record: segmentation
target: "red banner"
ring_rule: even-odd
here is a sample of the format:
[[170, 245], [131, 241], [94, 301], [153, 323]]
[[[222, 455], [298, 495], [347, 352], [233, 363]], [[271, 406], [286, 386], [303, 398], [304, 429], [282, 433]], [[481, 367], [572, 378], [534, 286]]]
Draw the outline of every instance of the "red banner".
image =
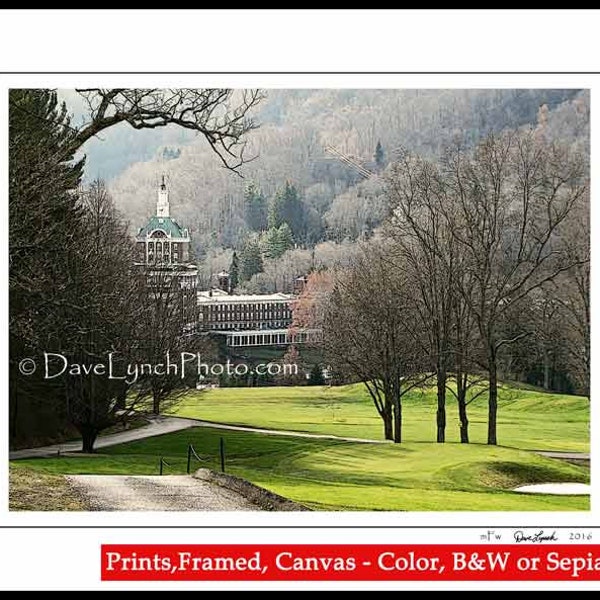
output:
[[527, 545], [103, 545], [101, 549], [102, 581], [193, 581], [345, 581], [410, 580], [537, 581], [556, 580], [583, 581], [600, 580], [600, 545]]

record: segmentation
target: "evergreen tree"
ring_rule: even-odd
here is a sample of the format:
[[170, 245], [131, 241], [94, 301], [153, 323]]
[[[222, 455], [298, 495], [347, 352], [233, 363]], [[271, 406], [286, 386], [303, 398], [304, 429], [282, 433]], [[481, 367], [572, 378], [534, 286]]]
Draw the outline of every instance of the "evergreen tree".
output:
[[266, 256], [273, 259], [276, 259], [282, 256], [288, 249], [292, 248], [294, 243], [291, 229], [287, 223], [284, 223], [277, 228], [271, 228], [266, 231], [262, 239], [262, 243]]
[[383, 148], [380, 141], [378, 141], [376, 147], [375, 151], [374, 156], [375, 163], [378, 169], [382, 169], [384, 167], [385, 159]]
[[251, 231], [260, 232], [265, 230], [267, 226], [267, 215], [268, 209], [266, 199], [256, 184], [250, 183], [246, 188], [244, 195], [244, 216], [246, 224]]
[[37, 89], [12, 89], [9, 94], [9, 288], [10, 315], [9, 323], [10, 354], [9, 373], [10, 437], [11, 443], [49, 438], [66, 428], [66, 413], [62, 386], [56, 381], [46, 381], [37, 375], [26, 377], [19, 375], [18, 361], [25, 356], [40, 356], [42, 352], [64, 347], [64, 341], [70, 331], [63, 320], [57, 317], [57, 310], [65, 304], [61, 292], [71, 286], [70, 257], [81, 241], [81, 218], [76, 191], [82, 174], [83, 161], [73, 163], [73, 154], [70, 150], [75, 134], [71, 127], [65, 106], [58, 103], [55, 91]]
[[292, 248], [294, 244], [294, 239], [292, 231], [288, 223], [283, 223], [278, 230], [279, 245], [280, 251], [280, 256], [287, 250]]
[[315, 363], [312, 368], [309, 374], [308, 385], [316, 386], [325, 385], [325, 380], [323, 374], [323, 370], [321, 364]]
[[280, 226], [283, 221], [283, 214], [284, 196], [281, 190], [280, 190], [271, 198], [268, 209], [268, 230], [276, 230]]
[[276, 193], [269, 206], [268, 223], [269, 228], [278, 228], [285, 223], [290, 227], [294, 240], [303, 240], [306, 234], [307, 225], [306, 220], [306, 211], [304, 203], [301, 200], [297, 189], [293, 184], [288, 181], [283, 188]]
[[230, 281], [230, 287], [231, 291], [235, 290], [239, 283], [239, 262], [238, 257], [236, 252], [234, 250], [233, 254], [229, 269]]
[[261, 237], [261, 244], [265, 254], [269, 258], [279, 258], [279, 232], [278, 228], [270, 227]]
[[239, 277], [240, 281], [249, 281], [254, 275], [263, 271], [263, 264], [261, 247], [256, 237], [252, 236], [247, 239], [241, 252], [240, 258]]

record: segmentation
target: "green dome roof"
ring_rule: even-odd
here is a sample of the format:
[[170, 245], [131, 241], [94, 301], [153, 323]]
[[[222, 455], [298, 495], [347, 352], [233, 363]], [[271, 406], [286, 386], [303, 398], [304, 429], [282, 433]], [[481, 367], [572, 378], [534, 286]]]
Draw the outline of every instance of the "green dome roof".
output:
[[146, 225], [146, 226], [140, 229], [137, 235], [138, 238], [144, 238], [153, 231], [158, 230], [163, 230], [170, 238], [189, 238], [187, 230], [183, 228], [171, 217], [164, 217], [152, 216]]

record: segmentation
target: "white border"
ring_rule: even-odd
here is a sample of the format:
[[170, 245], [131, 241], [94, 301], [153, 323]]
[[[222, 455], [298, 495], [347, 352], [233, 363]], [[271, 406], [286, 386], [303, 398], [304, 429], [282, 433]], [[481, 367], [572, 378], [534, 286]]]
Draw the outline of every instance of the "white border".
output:
[[[598, 71], [598, 10], [535, 10], [255, 11], [127, 11], [3, 10], [0, 22], [0, 71], [391, 71]], [[165, 529], [33, 529], [0, 530], [0, 588], [13, 589], [326, 589], [471, 589], [522, 590], [597, 589], [597, 583], [424, 582], [206, 583], [101, 583], [99, 579], [99, 544], [103, 542], [285, 543], [454, 542], [476, 543], [482, 531], [474, 529], [319, 529]], [[584, 87], [592, 89], [592, 115], [597, 114], [600, 83], [598, 75], [364, 76], [149, 76], [0, 76], [0, 119], [7, 124], [7, 87], [16, 86], [135, 85], [215, 85], [279, 87]], [[594, 495], [591, 513], [409, 513], [411, 524], [498, 525], [504, 520], [529, 524], [600, 525], [598, 493], [598, 435], [592, 442]], [[106, 514], [64, 515], [30, 514], [16, 518], [7, 514], [7, 430], [0, 426], [0, 524], [34, 525], [43, 523], [109, 526], [117, 520], [124, 525], [142, 524], [150, 519], [164, 525], [177, 524], [178, 514]], [[364, 524], [396, 520], [406, 523], [408, 515], [352, 513], [321, 515], [328, 525], [349, 522]], [[597, 250], [592, 246], [592, 306], [597, 306]], [[0, 164], [7, 165], [7, 126], [0, 128]], [[7, 382], [7, 335], [2, 343], [2, 374]], [[592, 320], [592, 357], [596, 356], [598, 325]], [[0, 194], [7, 203], [7, 172], [3, 167]], [[288, 516], [268, 515], [271, 524], [289, 525]], [[0, 219], [0, 236], [8, 240], [8, 219]], [[599, 133], [592, 127], [592, 151], [598, 147]], [[592, 223], [595, 232], [599, 213], [592, 201]], [[598, 180], [598, 167], [592, 164], [593, 194]], [[236, 525], [236, 516], [229, 514], [218, 522]], [[598, 377], [592, 373], [592, 393], [598, 393]], [[8, 276], [6, 254], [1, 267], [5, 282]], [[592, 405], [592, 423], [598, 423], [598, 409]]]
[[11, 71], [204, 71], [393, 71], [481, 72], [526, 71], [598, 71], [597, 46], [598, 12], [594, 10], [480, 9], [411, 10], [287, 9], [273, 10], [253, 9], [239, 10], [3, 10], [0, 41], [0, 63], [8, 63]]
[[[481, 534], [487, 527], [515, 526], [570, 527], [574, 529], [599, 525], [598, 462], [592, 460], [592, 509], [589, 513], [511, 512], [399, 513], [395, 512], [291, 513], [11, 513], [7, 512], [7, 430], [2, 426], [0, 433], [0, 496], [2, 500], [0, 524], [15, 526], [92, 526], [107, 527], [156, 526], [276, 526], [281, 527], [302, 526], [306, 529], [59, 529], [3, 530], [0, 535], [11, 543], [3, 542], [0, 548], [0, 565], [15, 564], [15, 557], [23, 557], [23, 569], [6, 570], [3, 576], [10, 586], [41, 589], [89, 586], [111, 589], [165, 589], [171, 587], [182, 589], [323, 589], [324, 583], [241, 582], [215, 583], [99, 583], [99, 542], [225, 543], [278, 542], [312, 543], [323, 542], [375, 543], [430, 542], [478, 542]], [[599, 111], [600, 75], [590, 75], [224, 75], [13, 75], [1, 77], [0, 102], [0, 119], [7, 124], [7, 87], [143, 86], [304, 88], [331, 87], [364, 88], [488, 88], [539, 87], [550, 88], [579, 87], [592, 89], [592, 115]], [[337, 589], [423, 589], [423, 582], [334, 582]], [[561, 589], [561, 583], [548, 584], [495, 582], [494, 589]], [[430, 582], [427, 586], [443, 589], [481, 588], [477, 583]], [[0, 143], [0, 164], [7, 164], [7, 130], [4, 126]], [[432, 527], [436, 526], [477, 527], [482, 529], [395, 529], [404, 526]], [[309, 529], [310, 525], [327, 527], [336, 526], [386, 527], [382, 529]], [[25, 565], [32, 553], [37, 557], [35, 577]], [[2, 195], [7, 207], [8, 174], [3, 170]], [[597, 251], [593, 246], [592, 283], [597, 281]], [[592, 356], [596, 356], [597, 325], [594, 319], [592, 330]], [[599, 436], [592, 436], [592, 456], [599, 457]], [[599, 286], [592, 285], [592, 307], [597, 305]], [[598, 167], [592, 163], [593, 192], [598, 180]], [[593, 208], [592, 227], [597, 230], [599, 211]], [[598, 130], [592, 129], [592, 148], [598, 147]], [[598, 378], [592, 373], [592, 394], [598, 393]], [[597, 423], [600, 417], [596, 406], [592, 404], [592, 422]], [[7, 239], [7, 219], [1, 221], [3, 239]], [[6, 358], [2, 364], [2, 372], [7, 382]], [[25, 568], [28, 574], [26, 581], [17, 578], [24, 576]], [[575, 582], [575, 587], [588, 587]], [[7, 356], [6, 339], [3, 346]]]

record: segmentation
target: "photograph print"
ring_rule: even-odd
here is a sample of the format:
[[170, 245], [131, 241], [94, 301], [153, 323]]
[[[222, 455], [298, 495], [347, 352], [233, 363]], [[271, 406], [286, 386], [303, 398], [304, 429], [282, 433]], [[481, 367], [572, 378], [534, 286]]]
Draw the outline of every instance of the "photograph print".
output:
[[590, 511], [590, 95], [587, 89], [14, 89], [9, 90], [9, 509], [19, 511]]

